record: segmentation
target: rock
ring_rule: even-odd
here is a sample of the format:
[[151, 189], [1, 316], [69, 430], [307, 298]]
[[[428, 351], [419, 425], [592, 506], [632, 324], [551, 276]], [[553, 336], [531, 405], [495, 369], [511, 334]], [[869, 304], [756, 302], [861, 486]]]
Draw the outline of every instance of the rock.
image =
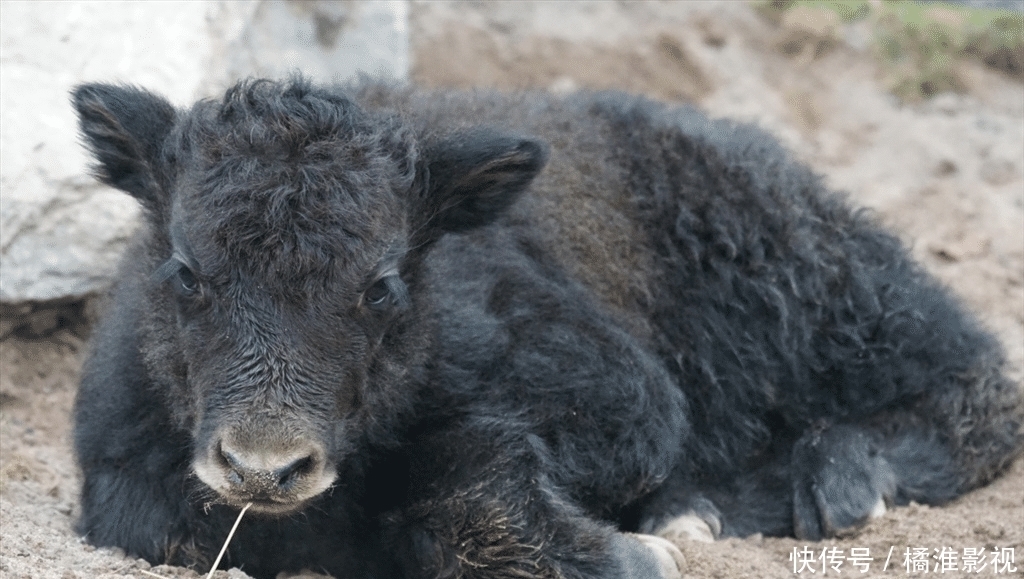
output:
[[3, 267], [0, 271], [0, 301], [11, 303], [30, 301], [51, 301], [80, 298], [106, 287], [129, 236], [134, 231], [139, 210], [134, 200], [125, 195], [97, 185], [79, 189], [65, 181], [36, 184], [41, 189], [49, 189], [49, 195], [41, 198], [5, 200], [2, 209], [5, 242], [2, 247]]
[[999, 186], [1007, 184], [1020, 179], [1020, 172], [1014, 163], [1007, 159], [987, 159], [980, 167], [979, 174], [982, 179], [989, 184], [995, 186]]
[[259, 4], [228, 51], [230, 76], [234, 78], [249, 76], [283, 77], [299, 69], [307, 75], [327, 81], [344, 81], [361, 72], [405, 80], [409, 68], [408, 5], [403, 1], [371, 2], [317, 2], [305, 0], [265, 0]]
[[93, 3], [57, 4], [13, 3], [6, 6], [2, 27], [4, 59], [0, 80], [4, 87], [0, 108], [4, 130], [2, 138], [3, 163], [0, 167], [0, 189], [4, 190], [0, 210], [0, 302], [46, 301], [78, 297], [100, 290], [111, 276], [117, 257], [135, 226], [138, 210], [133, 200], [98, 185], [86, 173], [87, 158], [78, 141], [75, 117], [68, 102], [68, 92], [75, 84], [89, 80], [135, 82], [164, 92], [179, 103], [192, 99], [203, 77], [201, 65], [212, 47], [205, 35], [206, 6], [202, 4], [131, 4]]
[[87, 157], [78, 140], [76, 121], [67, 96], [77, 83], [97, 81], [134, 83], [160, 93], [179, 105], [219, 93], [244, 76], [283, 76], [297, 69], [321, 81], [345, 80], [360, 71], [405, 79], [409, 64], [407, 24], [408, 8], [406, 1], [337, 3], [302, 0], [266, 0], [252, 3], [218, 2], [124, 3], [6, 3], [0, 29], [3, 45], [3, 66], [0, 70], [0, 121], [4, 128], [0, 141], [4, 153], [0, 167], [0, 304], [75, 300], [101, 291], [108, 285], [120, 254], [138, 223], [139, 209], [132, 198], [100, 185], [88, 176]]

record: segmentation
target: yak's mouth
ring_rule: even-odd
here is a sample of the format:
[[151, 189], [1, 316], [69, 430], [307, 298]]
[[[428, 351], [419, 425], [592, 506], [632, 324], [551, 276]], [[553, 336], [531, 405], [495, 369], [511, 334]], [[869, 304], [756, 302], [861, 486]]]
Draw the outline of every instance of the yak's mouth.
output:
[[208, 469], [203, 468], [196, 464], [195, 471], [201, 480], [216, 493], [219, 502], [225, 503], [238, 508], [251, 504], [248, 512], [274, 516], [284, 516], [300, 511], [333, 485], [334, 476], [324, 476], [318, 479], [318, 484], [305, 484], [302, 489], [292, 489], [288, 492], [245, 492], [216, 480], [208, 481], [201, 472], [206, 471], [209, 478]]
[[247, 505], [250, 505], [248, 512], [256, 514], [275, 516], [285, 516], [302, 510], [310, 501], [309, 499], [297, 501], [292, 500], [287, 502], [270, 499], [252, 499], [246, 500], [235, 497], [222, 497], [231, 505], [238, 508], [243, 508]]

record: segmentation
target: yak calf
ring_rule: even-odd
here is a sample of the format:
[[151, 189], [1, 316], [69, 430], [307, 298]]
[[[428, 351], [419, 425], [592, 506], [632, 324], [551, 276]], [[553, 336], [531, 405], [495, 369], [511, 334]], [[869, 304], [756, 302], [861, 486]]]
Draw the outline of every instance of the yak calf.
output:
[[568, 95], [426, 92], [372, 83], [325, 89], [298, 78], [285, 82], [250, 80], [184, 111], [137, 87], [94, 84], [79, 86], [72, 95], [98, 178], [138, 199], [146, 217], [121, 266], [108, 314], [96, 329], [75, 409], [75, 447], [84, 478], [79, 529], [93, 545], [114, 545], [152, 562], [209, 566], [241, 506], [253, 503], [223, 562], [261, 578], [304, 567], [341, 577], [470, 578], [630, 578], [679, 576], [679, 552], [657, 535], [683, 528], [711, 537], [764, 533], [816, 540], [856, 528], [885, 507], [915, 501], [937, 505], [988, 481], [1021, 452], [1024, 409], [1020, 387], [1005, 376], [1000, 346], [942, 285], [911, 260], [905, 247], [756, 129], [618, 93]]

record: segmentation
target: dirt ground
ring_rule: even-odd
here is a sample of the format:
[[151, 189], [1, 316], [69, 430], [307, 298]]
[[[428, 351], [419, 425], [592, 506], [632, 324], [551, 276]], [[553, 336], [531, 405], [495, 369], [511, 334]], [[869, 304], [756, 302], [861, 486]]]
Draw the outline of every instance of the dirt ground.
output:
[[[872, 208], [911, 244], [918, 259], [963, 297], [1004, 342], [1014, 377], [1020, 382], [1024, 365], [1024, 83], [969, 61], [957, 65], [967, 91], [939, 95], [918, 103], [901, 103], [886, 91], [887, 76], [872, 56], [870, 31], [866, 22], [843, 25], [812, 13], [771, 22], [739, 2], [588, 3], [570, 8], [556, 3], [464, 4], [433, 2], [412, 5], [413, 81], [435, 87], [545, 88], [562, 93], [580, 88], [623, 89], [667, 100], [696, 102], [711, 114], [754, 121], [778, 135], [793, 151], [859, 204]], [[148, 564], [86, 545], [73, 534], [78, 476], [70, 452], [70, 413], [81, 358], [88, 345], [71, 329], [62, 329], [40, 340], [12, 336], [0, 342], [0, 578], [89, 578], [199, 577], [194, 571]], [[1024, 462], [1018, 461], [1002, 478], [940, 509], [917, 505], [891, 510], [851, 537], [808, 544], [796, 540], [754, 537], [711, 544], [682, 542], [689, 577], [787, 577], [796, 575], [791, 557], [796, 549], [853, 556], [853, 549], [867, 548], [873, 560], [864, 574], [848, 561], [824, 574], [818, 558], [813, 576], [906, 577], [939, 574], [942, 552], [956, 554], [956, 570], [940, 573], [948, 578], [975, 575], [965, 569], [967, 550], [985, 548], [984, 574], [1024, 577]], [[913, 548], [927, 548], [929, 572], [907, 570], [904, 553]], [[1000, 548], [1014, 549], [1014, 565], [995, 569], [988, 556]], [[247, 575], [234, 569], [214, 576], [240, 578]]]

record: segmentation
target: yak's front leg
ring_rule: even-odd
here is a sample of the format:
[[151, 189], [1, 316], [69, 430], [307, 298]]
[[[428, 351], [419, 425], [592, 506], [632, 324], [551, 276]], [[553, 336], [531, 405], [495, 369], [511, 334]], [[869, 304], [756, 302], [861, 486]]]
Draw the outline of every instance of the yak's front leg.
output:
[[426, 436], [411, 454], [411, 501], [401, 514], [393, 517], [394, 552], [401, 576], [409, 578], [573, 578], [672, 579], [680, 577], [684, 564], [682, 554], [669, 542], [657, 537], [619, 533], [611, 526], [588, 517], [551, 482], [546, 470], [552, 466], [543, 442], [498, 418], [478, 420]]
[[209, 517], [199, 518], [200, 508], [188, 502], [192, 489], [188, 475], [189, 435], [175, 427], [156, 387], [147, 376], [138, 347], [138, 335], [130, 322], [140, 315], [123, 299], [94, 333], [93, 354], [86, 363], [75, 406], [75, 451], [82, 472], [81, 513], [76, 529], [92, 545], [121, 547], [131, 556], [141, 557], [155, 564], [169, 562], [180, 565], [201, 567], [210, 563], [209, 551], [216, 549], [216, 528]]

